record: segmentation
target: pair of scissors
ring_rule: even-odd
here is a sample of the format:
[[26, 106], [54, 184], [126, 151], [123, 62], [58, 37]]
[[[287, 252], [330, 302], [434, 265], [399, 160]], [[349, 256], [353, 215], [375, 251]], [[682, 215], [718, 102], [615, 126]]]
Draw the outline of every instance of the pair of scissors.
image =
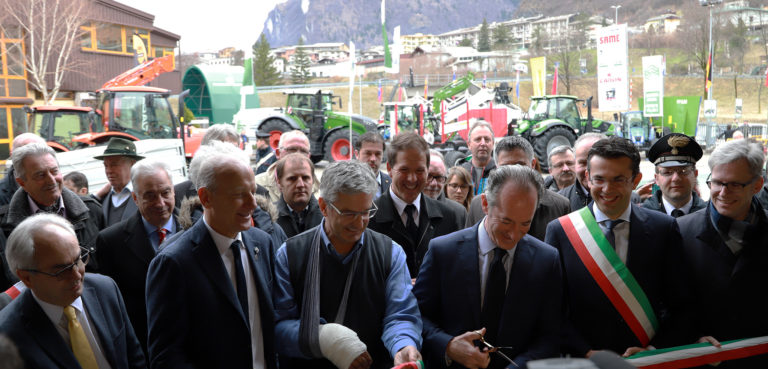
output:
[[497, 347], [492, 345], [486, 341], [480, 331], [473, 331], [481, 337], [479, 339], [482, 344], [491, 352], [493, 352], [499, 355], [504, 359], [515, 366], [515, 367], [519, 367], [514, 361], [502, 352], [501, 353], [500, 349], [510, 349], [513, 347]]

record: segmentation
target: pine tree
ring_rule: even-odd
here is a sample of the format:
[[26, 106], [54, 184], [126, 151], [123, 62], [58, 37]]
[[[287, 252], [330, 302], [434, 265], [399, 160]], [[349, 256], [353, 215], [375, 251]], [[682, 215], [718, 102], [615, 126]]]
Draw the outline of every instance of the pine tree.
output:
[[478, 52], [486, 52], [491, 50], [490, 43], [490, 34], [489, 27], [485, 18], [484, 18], [480, 29], [477, 48]]
[[294, 84], [306, 84], [311, 79], [310, 70], [309, 70], [311, 62], [303, 47], [304, 43], [303, 37], [300, 37], [294, 56], [294, 61], [291, 70], [291, 79]]
[[498, 26], [493, 29], [492, 33], [493, 45], [494, 49], [503, 49], [510, 41], [510, 32], [508, 28], [503, 24], [499, 24]]
[[253, 54], [254, 58], [253, 67], [253, 74], [254, 84], [257, 86], [268, 86], [277, 84], [277, 83], [280, 78], [280, 74], [274, 66], [275, 57], [270, 54], [270, 46], [264, 34], [262, 33], [258, 41], [253, 46]]

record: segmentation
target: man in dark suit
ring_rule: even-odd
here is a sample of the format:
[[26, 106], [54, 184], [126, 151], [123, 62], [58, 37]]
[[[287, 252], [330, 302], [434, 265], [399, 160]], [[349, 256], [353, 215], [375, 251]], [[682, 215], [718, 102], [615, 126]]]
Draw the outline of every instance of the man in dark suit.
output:
[[[659, 212], [644, 209], [631, 203], [632, 190], [642, 178], [639, 170], [640, 156], [634, 145], [624, 138], [612, 137], [597, 141], [589, 151], [587, 171], [585, 177], [589, 178], [591, 195], [594, 201], [587, 207], [551, 222], [547, 228], [545, 242], [558, 248], [562, 262], [565, 285], [566, 318], [563, 351], [574, 356], [589, 356], [596, 350], [609, 350], [628, 356], [649, 346], [664, 347], [693, 342], [690, 323], [691, 294], [687, 276], [684, 272], [680, 233], [673, 218]], [[616, 270], [629, 271], [620, 279], [614, 279], [621, 274]]]
[[[536, 211], [532, 222], [527, 233], [540, 241], [544, 240], [547, 224], [551, 221], [570, 212], [570, 208], [568, 199], [546, 188], [539, 199]], [[527, 140], [517, 136], [504, 137], [496, 145], [494, 156], [498, 165], [520, 165], [535, 168], [536, 164], [533, 148]], [[470, 227], [476, 224], [485, 217], [482, 205], [482, 200], [479, 196], [472, 199], [465, 227]]]
[[706, 207], [706, 202], [700, 198], [694, 189], [698, 174], [696, 163], [703, 155], [703, 151], [694, 138], [678, 133], [672, 133], [659, 139], [650, 149], [648, 153], [648, 158], [655, 166], [654, 182], [658, 185], [659, 189], [643, 202], [643, 208], [660, 211], [676, 218], [695, 212]]
[[252, 227], [252, 213], [257, 205], [254, 196], [254, 175], [249, 165], [231, 155], [219, 154], [208, 157], [201, 165], [196, 183], [199, 197], [204, 209], [203, 218], [162, 249], [150, 264], [146, 282], [147, 288], [148, 344], [151, 368], [261, 368], [276, 369], [276, 360], [274, 341], [274, 311], [271, 298], [274, 270], [274, 244], [265, 232]]
[[99, 234], [96, 241], [97, 252], [95, 256], [98, 260], [98, 272], [113, 278], [119, 287], [125, 302], [129, 317], [145, 353], [147, 352], [147, 325], [145, 287], [148, 267], [162, 241], [176, 232], [179, 226], [173, 214], [174, 193], [169, 165], [158, 160], [144, 159], [135, 164], [131, 170], [131, 181], [133, 185], [132, 199], [137, 205], [139, 211], [129, 218], [103, 230]]
[[292, 237], [320, 224], [323, 217], [316, 198], [311, 192], [316, 181], [314, 165], [308, 156], [297, 153], [282, 156], [276, 163], [275, 170], [281, 195], [279, 200], [275, 203], [279, 213], [276, 221], [284, 231], [287, 237]]
[[[697, 333], [723, 341], [768, 335], [768, 319], [764, 313], [768, 308], [768, 296], [760, 292], [768, 282], [768, 222], [765, 210], [753, 196], [760, 191], [763, 184], [761, 169], [763, 161], [762, 149], [759, 145], [742, 140], [733, 140], [716, 147], [709, 160], [712, 175], [708, 183], [712, 197], [704, 209], [677, 219], [683, 239], [684, 258], [689, 263], [698, 310]], [[768, 367], [768, 354], [736, 361], [728, 361], [719, 366], [729, 368], [755, 368]]]
[[108, 193], [101, 201], [104, 221], [104, 225], [108, 227], [133, 216], [138, 210], [135, 203], [131, 199], [132, 186], [130, 182], [130, 177], [131, 167], [139, 160], [143, 159], [143, 156], [137, 155], [135, 144], [131, 141], [123, 138], [115, 137], [111, 138], [103, 154], [95, 157], [93, 159], [103, 160], [106, 176], [111, 188]]
[[601, 133], [591, 132], [582, 135], [576, 140], [573, 147], [575, 162], [576, 181], [571, 185], [559, 191], [559, 193], [569, 199], [571, 211], [575, 211], [581, 209], [592, 201], [589, 189], [589, 183], [586, 178], [587, 162], [587, 158], [589, 151], [594, 143], [608, 136]]
[[526, 234], [534, 216], [539, 196], [544, 190], [540, 174], [526, 166], [500, 166], [491, 173], [486, 186], [486, 192], [482, 194], [483, 208], [487, 215], [478, 225], [432, 240], [416, 281], [414, 292], [418, 300], [424, 326], [424, 354], [426, 367], [447, 367], [452, 361], [465, 367], [481, 367], [500, 368], [514, 365], [499, 354], [489, 353], [473, 343], [484, 335], [484, 339], [494, 346], [505, 347], [499, 351], [513, 360], [518, 367], [525, 368], [527, 361], [557, 356], [559, 347], [562, 289], [562, 279], [558, 254], [554, 248]]
[[391, 182], [391, 178], [388, 174], [381, 171], [380, 168], [382, 162], [385, 149], [385, 145], [384, 140], [378, 132], [371, 131], [364, 134], [355, 142], [355, 156], [358, 161], [365, 163], [372, 169], [379, 185], [379, 190], [374, 197], [376, 198], [388, 192]]
[[430, 239], [460, 230], [463, 225], [452, 210], [442, 203], [421, 194], [426, 184], [429, 161], [429, 147], [424, 139], [413, 132], [405, 132], [394, 136], [387, 154], [388, 158], [387, 167], [392, 177], [392, 183], [389, 191], [374, 201], [379, 211], [370, 219], [368, 227], [389, 237], [403, 248], [406, 254], [408, 268], [412, 277], [415, 278], [428, 246]]
[[121, 295], [114, 281], [102, 275], [85, 273], [85, 266], [89, 257], [89, 251], [80, 247], [71, 224], [59, 216], [52, 214], [37, 214], [26, 219], [16, 228], [9, 238], [7, 253], [10, 265], [28, 288], [14, 301], [0, 312], [0, 333], [7, 335], [17, 346], [27, 368], [146, 368], [146, 361], [129, 320]]

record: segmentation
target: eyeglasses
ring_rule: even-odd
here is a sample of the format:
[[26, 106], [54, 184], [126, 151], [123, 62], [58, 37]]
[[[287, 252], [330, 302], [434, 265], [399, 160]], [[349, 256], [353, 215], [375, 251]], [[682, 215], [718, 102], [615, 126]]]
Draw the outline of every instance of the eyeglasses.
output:
[[609, 183], [616, 185], [624, 185], [630, 183], [633, 179], [621, 176], [611, 179], [606, 179], [602, 177], [590, 177], [589, 179], [591, 184], [599, 187], [607, 185]]
[[347, 220], [351, 220], [356, 219], [359, 215], [363, 219], [368, 219], [376, 214], [378, 209], [374, 202], [372, 205], [374, 206], [372, 208], [362, 212], [345, 211], [343, 212], [341, 211], [330, 202], [328, 203], [331, 207], [338, 215]]
[[450, 183], [446, 185], [453, 190], [460, 190], [458, 189], [464, 190], [468, 189], [469, 185], [465, 184]]
[[80, 254], [76, 261], [69, 265], [55, 272], [51, 273], [45, 272], [35, 269], [20, 269], [29, 272], [42, 274], [51, 277], [57, 278], [58, 280], [62, 280], [66, 277], [65, 273], [69, 272], [76, 267], [84, 266], [88, 263], [90, 254], [90, 250], [80, 247]]
[[687, 176], [695, 171], [692, 168], [688, 167], [681, 167], [677, 168], [663, 168], [657, 171], [658, 174], [664, 177], [672, 177], [676, 172], [680, 177]]
[[437, 182], [439, 184], [444, 184], [447, 178], [446, 176], [440, 176], [428, 175], [427, 179], [427, 183], [429, 183], [433, 181], [433, 180]]
[[711, 191], [719, 191], [726, 187], [730, 191], [736, 191], [743, 190], [747, 186], [753, 183], [759, 177], [755, 177], [748, 182], [744, 183], [734, 182], [722, 182], [718, 180], [712, 180], [708, 179], [706, 182]]

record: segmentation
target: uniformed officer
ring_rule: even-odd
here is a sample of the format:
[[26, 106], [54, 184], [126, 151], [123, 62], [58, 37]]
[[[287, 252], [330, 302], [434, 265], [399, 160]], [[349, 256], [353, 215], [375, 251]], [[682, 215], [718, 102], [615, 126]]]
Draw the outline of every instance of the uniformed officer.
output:
[[695, 163], [703, 156], [703, 151], [694, 138], [680, 133], [671, 133], [659, 139], [650, 149], [648, 153], [648, 159], [655, 164], [655, 172], [654, 179], [659, 188], [654, 194], [643, 203], [643, 207], [654, 210], [658, 210], [676, 218], [696, 211], [705, 207], [707, 203], [702, 200], [694, 190], [698, 173]]

